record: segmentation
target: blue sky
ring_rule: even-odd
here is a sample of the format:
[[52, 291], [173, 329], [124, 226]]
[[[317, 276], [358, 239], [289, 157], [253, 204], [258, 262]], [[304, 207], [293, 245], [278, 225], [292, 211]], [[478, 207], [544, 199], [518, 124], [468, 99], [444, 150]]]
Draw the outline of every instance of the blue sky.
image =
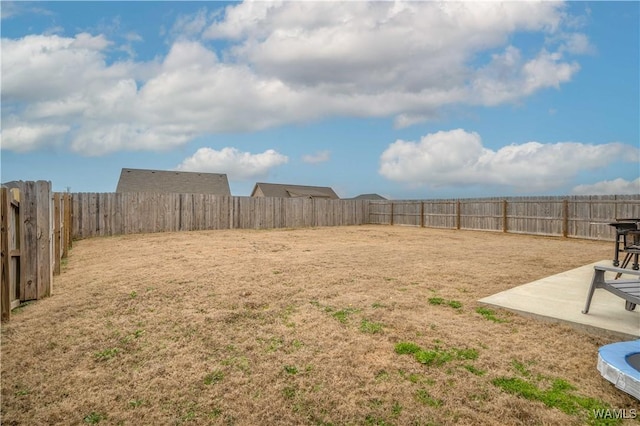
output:
[[2, 82], [1, 181], [50, 179], [55, 191], [114, 192], [121, 168], [136, 168], [227, 173], [233, 195], [249, 195], [256, 181], [331, 186], [344, 198], [374, 192], [396, 199], [450, 198], [461, 197], [640, 193], [640, 3], [636, 2], [262, 2], [1, 2]]

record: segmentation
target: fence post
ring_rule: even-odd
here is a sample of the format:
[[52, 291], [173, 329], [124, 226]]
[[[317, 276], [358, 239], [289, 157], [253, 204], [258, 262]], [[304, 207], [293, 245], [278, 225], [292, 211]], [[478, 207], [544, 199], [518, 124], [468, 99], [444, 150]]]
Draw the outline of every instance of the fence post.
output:
[[68, 256], [68, 252], [72, 245], [72, 224], [71, 203], [72, 201], [71, 194], [67, 193], [63, 195], [63, 233], [63, 246], [62, 257], [65, 258]]
[[456, 200], [456, 229], [461, 229], [461, 204], [460, 200]]
[[47, 181], [36, 181], [37, 211], [37, 220], [37, 281], [36, 299], [40, 299], [51, 295], [53, 284], [53, 253], [52, 240], [53, 236], [52, 209], [51, 183]]
[[568, 200], [564, 199], [566, 200], [563, 200], [563, 216], [562, 229], [563, 237], [566, 238], [568, 237], [568, 219], [569, 211]]
[[61, 239], [62, 235], [60, 210], [61, 212], [61, 193], [53, 193], [53, 219], [54, 243], [54, 251], [53, 255], [54, 259], [54, 275], [59, 275], [61, 272], [61, 268], [60, 261], [62, 257], [61, 250], [62, 250]]
[[1, 240], [0, 244], [1, 260], [0, 270], [1, 286], [0, 290], [1, 318], [3, 322], [10, 320], [11, 308], [11, 279], [9, 265], [9, 222], [8, 218], [10, 209], [8, 194], [9, 190], [6, 188], [1, 188], [1, 229], [0, 236]]
[[507, 217], [507, 205], [508, 203], [506, 199], [504, 201], [503, 199], [502, 208], [503, 224], [503, 231], [505, 234], [508, 230]]
[[37, 272], [37, 213], [36, 190], [34, 181], [27, 181], [24, 185], [24, 191], [21, 195], [21, 209], [23, 212], [24, 231], [23, 236], [24, 245], [22, 249], [25, 262], [20, 265], [25, 267], [21, 270], [20, 293], [21, 301], [24, 301], [37, 299], [37, 285], [38, 281]]
[[423, 227], [425, 226], [424, 221], [424, 201], [422, 201], [421, 204], [420, 222], [420, 226]]
[[394, 212], [394, 204], [395, 203], [391, 202], [390, 211], [391, 209], [390, 216], [390, 225], [392, 225], [393, 227], [394, 222], [393, 218]]

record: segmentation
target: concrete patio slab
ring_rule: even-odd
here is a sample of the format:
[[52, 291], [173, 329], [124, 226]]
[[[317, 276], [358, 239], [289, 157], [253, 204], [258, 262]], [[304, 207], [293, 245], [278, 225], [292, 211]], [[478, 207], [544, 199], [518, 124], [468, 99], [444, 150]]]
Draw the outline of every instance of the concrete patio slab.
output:
[[[510, 289], [479, 300], [480, 303], [495, 307], [504, 308], [525, 315], [536, 317], [540, 319], [566, 323], [576, 327], [598, 332], [606, 332], [625, 338], [636, 338], [640, 336], [640, 305], [633, 311], [628, 311], [624, 309], [625, 304], [624, 300], [602, 289], [596, 289], [591, 304], [589, 314], [582, 314], [593, 274], [594, 266], [599, 264], [611, 266], [611, 260], [603, 260]], [[607, 279], [613, 279], [614, 273], [607, 273]]]

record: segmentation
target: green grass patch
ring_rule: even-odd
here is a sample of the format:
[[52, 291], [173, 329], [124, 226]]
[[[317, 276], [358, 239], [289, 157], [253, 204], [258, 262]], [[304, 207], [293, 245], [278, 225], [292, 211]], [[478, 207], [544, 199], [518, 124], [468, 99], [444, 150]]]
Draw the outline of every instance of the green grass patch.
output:
[[248, 357], [242, 356], [232, 356], [225, 359], [220, 363], [227, 366], [232, 366], [247, 374], [251, 373], [249, 361]]
[[286, 365], [284, 366], [284, 370], [287, 374], [294, 375], [298, 373], [298, 368], [294, 366]]
[[531, 375], [531, 374], [525, 365], [525, 364], [520, 362], [516, 360], [512, 360], [512, 367], [519, 373], [523, 376], [528, 377]]
[[398, 354], [414, 354], [422, 349], [421, 348], [420, 346], [414, 343], [410, 342], [401, 342], [395, 345], [395, 352]]
[[90, 414], [86, 415], [83, 419], [84, 423], [92, 424], [96, 424], [105, 419], [106, 419], [106, 415], [96, 412], [91, 412]]
[[462, 303], [456, 300], [447, 300], [443, 298], [439, 297], [433, 297], [428, 299], [428, 303], [435, 306], [444, 305], [446, 305], [452, 308], [457, 309], [461, 309], [462, 307]]
[[419, 363], [426, 365], [442, 365], [448, 362], [456, 360], [475, 360], [478, 356], [478, 351], [475, 349], [462, 349], [456, 348], [446, 349], [442, 349], [436, 346], [434, 349], [426, 350], [414, 343], [410, 342], [402, 342], [395, 345], [395, 352], [398, 354], [412, 354]]
[[384, 370], [379, 370], [379, 371], [375, 373], [375, 377], [376, 381], [384, 381], [388, 380], [390, 376], [388, 372]]
[[320, 309], [324, 312], [330, 315], [341, 323], [343, 324], [347, 324], [351, 316], [356, 313], [360, 312], [360, 309], [349, 307], [342, 309], [338, 309], [332, 306], [326, 305], [324, 306], [316, 300], [312, 300], [310, 303], [314, 306]]
[[136, 399], [134, 400], [130, 400], [129, 402], [129, 406], [132, 408], [136, 408], [141, 406], [144, 404], [144, 400], [140, 399]]
[[222, 413], [222, 410], [219, 408], [215, 408], [208, 413], [207, 412], [207, 417], [209, 417], [211, 419], [215, 419], [219, 417]]
[[471, 364], [467, 364], [463, 366], [466, 370], [477, 376], [482, 376], [487, 373], [486, 372], [486, 371], [478, 369], [472, 365]]
[[353, 308], [345, 308], [347, 309], [342, 309], [338, 311], [332, 312], [332, 316], [340, 322], [344, 324], [346, 324], [350, 315], [351, 315], [358, 312], [360, 310]]
[[209, 385], [214, 384], [220, 382], [224, 379], [224, 373], [220, 370], [216, 370], [206, 375], [204, 379], [204, 383], [205, 385]]
[[361, 331], [365, 333], [374, 334], [382, 332], [383, 326], [383, 324], [366, 320], [367, 319], [362, 319], [360, 327], [360, 331]]
[[106, 349], [102, 351], [97, 352], [94, 354], [94, 358], [98, 361], [105, 361], [110, 359], [114, 357], [119, 353], [119, 349], [117, 348], [109, 348], [111, 349]]
[[401, 404], [397, 401], [394, 401], [394, 402], [391, 409], [392, 415], [394, 417], [398, 417], [401, 413], [403, 408]]
[[294, 387], [285, 387], [283, 390], [283, 396], [287, 399], [292, 399], [296, 396], [297, 392], [297, 389]]
[[541, 389], [538, 384], [530, 380], [514, 377], [500, 377], [493, 380], [492, 384], [497, 387], [510, 394], [518, 396], [531, 401], [540, 401], [550, 408], [556, 408], [569, 415], [579, 416], [585, 419], [588, 424], [595, 425], [616, 425], [621, 423], [623, 419], [615, 418], [596, 418], [596, 413], [611, 410], [610, 406], [602, 401], [592, 398], [584, 397], [575, 393], [576, 388], [565, 380], [557, 378], [552, 381], [551, 386], [547, 389]]
[[478, 358], [478, 351], [475, 349], [453, 349], [453, 353], [454, 352], [457, 359], [466, 360], [474, 360]]
[[278, 337], [272, 337], [268, 340], [263, 342], [267, 343], [266, 352], [270, 353], [278, 351], [283, 345], [284, 344], [284, 340], [282, 338]]
[[453, 355], [449, 352], [442, 351], [436, 350], [420, 350], [414, 354], [416, 360], [422, 364], [429, 365], [441, 365], [449, 361], [453, 360]]
[[476, 309], [476, 313], [480, 314], [481, 315], [486, 319], [493, 322], [498, 323], [503, 323], [508, 322], [507, 320], [496, 317], [496, 315], [494, 311], [490, 309], [482, 307], [480, 307]]
[[365, 419], [365, 420], [364, 424], [368, 426], [393, 426], [389, 423], [388, 423], [383, 419], [377, 417], [373, 415], [367, 415]]
[[407, 378], [410, 382], [415, 384], [416, 383], [420, 382], [422, 377], [421, 376], [421, 375], [414, 373], [410, 373]]
[[458, 301], [454, 300], [451, 300], [447, 302], [447, 305], [455, 309], [461, 309], [462, 307], [462, 303]]
[[430, 395], [426, 389], [418, 389], [415, 394], [415, 398], [421, 403], [433, 407], [439, 407], [443, 404], [442, 400], [434, 398]]

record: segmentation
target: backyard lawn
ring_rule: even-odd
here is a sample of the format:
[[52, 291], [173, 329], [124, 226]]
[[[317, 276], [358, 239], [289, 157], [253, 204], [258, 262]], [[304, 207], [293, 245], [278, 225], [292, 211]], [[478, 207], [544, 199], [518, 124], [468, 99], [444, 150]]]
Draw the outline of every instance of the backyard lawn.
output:
[[603, 424], [593, 417], [593, 409], [636, 409], [639, 403], [602, 378], [596, 369], [597, 348], [616, 339], [481, 306], [478, 299], [537, 279], [610, 257], [612, 243], [485, 232], [426, 229], [375, 225], [286, 230], [229, 230], [133, 235], [76, 241], [62, 272], [54, 281], [54, 296], [16, 309], [10, 322], [1, 325], [2, 425], [88, 424], [125, 425], [231, 424], [242, 425], [542, 425]]

